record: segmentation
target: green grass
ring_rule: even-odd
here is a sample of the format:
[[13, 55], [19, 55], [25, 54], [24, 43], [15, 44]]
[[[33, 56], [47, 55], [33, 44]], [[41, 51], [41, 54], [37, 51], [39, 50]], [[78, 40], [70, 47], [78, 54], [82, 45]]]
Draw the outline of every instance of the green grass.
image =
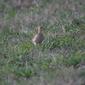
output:
[[[80, 0], [74, 1], [71, 2], [73, 3], [68, 3], [68, 7], [66, 7], [65, 3], [62, 1], [56, 0], [50, 1], [52, 0], [44, 0], [38, 2], [38, 6], [34, 5], [28, 8], [27, 7], [23, 7], [20, 9], [18, 9], [10, 4], [10, 1], [5, 2], [1, 0], [0, 7], [0, 11], [2, 12], [1, 19], [5, 22], [0, 25], [2, 25], [0, 29], [0, 85], [13, 85], [13, 81], [17, 85], [23, 85], [24, 82], [25, 84], [26, 85], [44, 85], [44, 83], [51, 85], [55, 85], [55, 83], [59, 83], [56, 85], [63, 85], [62, 82], [66, 84], [71, 85], [69, 83], [72, 79], [73, 83], [78, 83], [78, 85], [82, 85], [84, 81], [85, 75], [84, 69], [78, 70], [84, 66], [82, 64], [81, 67], [77, 67], [83, 60], [85, 63], [85, 16], [80, 16], [85, 13], [82, 10], [84, 9], [84, 5], [82, 3], [82, 8], [79, 4]], [[34, 46], [32, 43], [31, 39], [35, 32], [35, 27], [36, 29], [37, 25], [42, 25], [44, 28], [44, 35], [46, 36], [42, 44], [40, 45]], [[76, 3], [78, 6], [78, 10], [82, 11], [81, 12], [80, 14], [78, 11], [79, 16], [76, 16], [72, 9], [69, 6], [75, 6]], [[63, 26], [64, 26], [65, 32], [63, 32], [62, 27]], [[57, 4], [62, 7], [57, 7], [57, 5], [55, 4]], [[82, 82], [82, 83], [79, 82], [83, 81]]]

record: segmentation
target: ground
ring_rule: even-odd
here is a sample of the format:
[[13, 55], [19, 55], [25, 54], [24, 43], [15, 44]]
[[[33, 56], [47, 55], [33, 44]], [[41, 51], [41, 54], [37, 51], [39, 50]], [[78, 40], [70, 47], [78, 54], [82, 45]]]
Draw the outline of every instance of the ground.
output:
[[[85, 85], [85, 0], [17, 0], [0, 0], [0, 85]], [[36, 32], [36, 27], [40, 25], [40, 26], [43, 26], [44, 30], [44, 34], [45, 38], [42, 44], [35, 46], [33, 44], [31, 40], [33, 36]]]

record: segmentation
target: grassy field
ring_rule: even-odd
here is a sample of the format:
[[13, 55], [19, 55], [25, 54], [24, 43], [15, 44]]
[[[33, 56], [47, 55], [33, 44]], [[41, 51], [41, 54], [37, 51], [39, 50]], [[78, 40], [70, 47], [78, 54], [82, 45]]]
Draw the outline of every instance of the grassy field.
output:
[[[17, 0], [0, 0], [0, 85], [85, 85], [85, 1], [83, 0]], [[35, 33], [35, 29], [38, 25], [43, 26], [44, 30], [44, 34], [45, 38], [42, 44], [35, 46], [32, 44], [31, 40], [33, 36], [36, 32]]]

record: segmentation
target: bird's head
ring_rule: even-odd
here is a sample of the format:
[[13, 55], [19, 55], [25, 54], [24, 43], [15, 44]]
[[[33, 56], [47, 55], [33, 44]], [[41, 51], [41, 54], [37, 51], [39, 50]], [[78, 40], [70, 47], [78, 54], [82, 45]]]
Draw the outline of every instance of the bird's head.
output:
[[43, 27], [42, 26], [38, 26], [37, 31], [39, 32], [37, 33], [42, 33], [43, 31]]

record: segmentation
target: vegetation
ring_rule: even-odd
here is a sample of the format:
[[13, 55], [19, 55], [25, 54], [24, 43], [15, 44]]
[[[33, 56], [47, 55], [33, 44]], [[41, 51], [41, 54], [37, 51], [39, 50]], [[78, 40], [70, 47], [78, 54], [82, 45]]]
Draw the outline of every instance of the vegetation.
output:
[[[0, 0], [0, 85], [51, 85], [85, 85], [85, 7], [84, 5], [85, 1], [83, 0], [82, 1], [78, 0], [71, 0], [73, 1], [65, 0], [61, 1], [61, 0], [24, 0], [24, 1], [20, 3], [15, 0]], [[44, 27], [44, 33], [45, 39], [42, 44], [36, 46], [35, 47], [31, 41], [32, 37], [35, 32], [35, 28], [39, 25], [40, 25]], [[26, 4], [27, 1], [31, 4]]]

